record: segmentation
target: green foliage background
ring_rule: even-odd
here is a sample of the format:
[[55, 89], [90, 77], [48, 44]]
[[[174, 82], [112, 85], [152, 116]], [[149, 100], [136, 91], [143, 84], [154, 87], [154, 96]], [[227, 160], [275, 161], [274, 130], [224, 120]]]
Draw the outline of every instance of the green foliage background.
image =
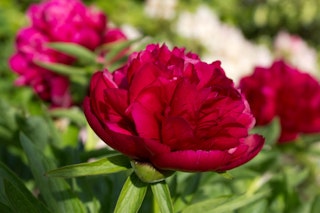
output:
[[[0, 162], [0, 208], [5, 212], [21, 212], [26, 208], [32, 212], [113, 212], [123, 184], [131, 171], [125, 170], [114, 174], [64, 179], [56, 178], [49, 178], [43, 175], [49, 170], [72, 164], [85, 162], [90, 159], [103, 159], [116, 153], [108, 148], [94, 149], [96, 139], [91, 132], [85, 144], [80, 141], [79, 136], [80, 130], [88, 127], [80, 109], [70, 109], [70, 111], [53, 113], [48, 111], [48, 107], [35, 96], [30, 88], [18, 88], [12, 85], [16, 76], [8, 67], [8, 59], [14, 50], [15, 35], [19, 29], [29, 24], [24, 12], [34, 0], [16, 0], [14, 1], [0, 1]], [[214, 173], [193, 174], [187, 173], [177, 173], [167, 179], [175, 212], [193, 212], [197, 211], [214, 212], [315, 212], [320, 212], [320, 160], [319, 135], [304, 136], [294, 143], [280, 147], [276, 146], [275, 142], [279, 132], [279, 125], [276, 119], [270, 126], [252, 130], [265, 136], [267, 140], [265, 148], [253, 161], [229, 172], [233, 179]], [[284, 29], [291, 33], [300, 35], [319, 52], [320, 48], [320, 2], [316, 0], [239, 0], [217, 1], [180, 0], [176, 9], [178, 13], [185, 10], [194, 11], [199, 4], [206, 4], [219, 14], [221, 20], [241, 29], [245, 36], [253, 42], [262, 42], [271, 45], [276, 33]], [[178, 46], [184, 46], [188, 49], [201, 54], [203, 49], [198, 45], [176, 35], [173, 30], [174, 20], [151, 19], [144, 14], [144, 0], [85, 0], [85, 4], [95, 4], [107, 14], [110, 21], [118, 26], [126, 23], [135, 27], [145, 36], [149, 36], [158, 42], [167, 41]], [[149, 187], [140, 212], [158, 211]], [[66, 118], [67, 126], [63, 125]]]

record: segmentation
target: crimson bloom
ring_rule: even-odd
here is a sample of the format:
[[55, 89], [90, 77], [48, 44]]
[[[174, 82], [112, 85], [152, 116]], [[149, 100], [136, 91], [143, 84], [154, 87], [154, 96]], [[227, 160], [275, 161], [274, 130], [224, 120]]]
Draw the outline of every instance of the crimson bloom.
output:
[[251, 160], [261, 149], [265, 141], [260, 135], [248, 135], [248, 131], [254, 124], [254, 119], [244, 98], [234, 86], [232, 81], [226, 77], [219, 61], [208, 64], [200, 60], [198, 56], [192, 53], [185, 53], [183, 48], [175, 47], [171, 52], [166, 45], [149, 44], [144, 51], [132, 53], [126, 65], [111, 74], [106, 70], [94, 74], [91, 81], [89, 94], [84, 101], [84, 112], [90, 125], [100, 138], [110, 146], [137, 161], [150, 163], [156, 168], [162, 170], [203, 171], [225, 171], [239, 166]]
[[278, 60], [273, 63], [271, 67], [256, 67], [253, 74], [240, 80], [240, 88], [246, 97], [249, 103], [256, 120], [256, 125], [265, 125], [271, 122], [276, 116], [279, 117], [281, 126], [281, 134], [279, 138], [279, 143], [289, 142], [297, 138], [300, 133], [313, 133], [320, 132], [320, 86], [319, 82], [307, 73], [303, 73], [299, 70], [287, 64], [282, 60]]
[[95, 49], [103, 44], [125, 39], [125, 35], [118, 29], [112, 29], [107, 26], [107, 19], [106, 15], [94, 8], [85, 6], [80, 0], [48, 0], [40, 3], [31, 5], [28, 9], [27, 14], [31, 22], [31, 25], [19, 31], [16, 38], [16, 53], [9, 59], [9, 64], [13, 71], [20, 75], [16, 81], [17, 86], [26, 85], [31, 86], [41, 99], [50, 102], [53, 107], [67, 107], [74, 104], [70, 92], [70, 83], [68, 78], [59, 74], [54, 73], [51, 71], [40, 67], [36, 65], [35, 61], [59, 63], [70, 65], [74, 63], [75, 59], [52, 49], [48, 48], [47, 42], [67, 42], [81, 45], [91, 50]]

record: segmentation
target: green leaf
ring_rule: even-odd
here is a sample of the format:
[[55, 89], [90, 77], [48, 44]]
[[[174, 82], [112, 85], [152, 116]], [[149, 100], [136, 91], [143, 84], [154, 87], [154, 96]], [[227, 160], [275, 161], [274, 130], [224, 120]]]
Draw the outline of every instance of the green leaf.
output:
[[46, 174], [46, 176], [51, 177], [58, 177], [69, 178], [83, 176], [101, 175], [114, 173], [126, 170], [131, 167], [130, 166], [130, 162], [129, 160], [126, 156], [118, 154], [117, 155], [110, 157], [101, 159], [93, 162], [89, 162], [72, 165], [70, 165], [49, 171]]
[[274, 144], [278, 141], [281, 131], [281, 127], [280, 122], [278, 118], [274, 118], [270, 124], [264, 126], [260, 126], [256, 127], [251, 130], [251, 134], [257, 133], [255, 134], [260, 134], [265, 137], [266, 143], [266, 144], [270, 145]]
[[196, 203], [192, 205], [187, 206], [185, 209], [183, 209], [182, 213], [187, 213], [202, 212], [206, 212], [206, 213], [210, 211], [217, 206], [221, 205], [221, 204], [226, 202], [229, 198], [230, 200], [231, 195], [224, 195], [226, 196], [221, 196], [211, 199], [206, 200], [201, 202]]
[[90, 50], [85, 47], [74, 43], [60, 42], [53, 42], [48, 44], [48, 46], [54, 49], [64, 53], [70, 56], [72, 56], [86, 63], [95, 63], [96, 61], [96, 55]]
[[2, 213], [12, 213], [12, 211], [9, 206], [8, 206], [5, 204], [1, 202], [0, 203], [0, 208]]
[[124, 49], [131, 47], [129, 46], [136, 42], [142, 39], [143, 38], [138, 38], [136, 39], [123, 41], [113, 42], [102, 46], [102, 49], [106, 50], [107, 52], [105, 56], [105, 61], [110, 63], [113, 60], [119, 55], [121, 54], [121, 51], [126, 50]]
[[183, 213], [188, 213], [199, 212], [214, 213], [218, 212], [220, 213], [227, 212], [231, 212], [262, 199], [266, 197], [270, 193], [269, 190], [265, 191], [251, 195], [245, 195], [233, 197], [229, 199], [227, 198], [229, 197], [220, 197], [203, 201], [192, 205], [186, 208], [181, 212]]
[[233, 179], [233, 178], [232, 174], [227, 171], [222, 172], [218, 173], [220, 175], [229, 180]]
[[137, 213], [144, 199], [147, 189], [148, 184], [147, 184], [143, 182], [137, 177], [135, 173], [132, 173], [128, 178], [125, 183], [122, 189], [120, 194], [115, 208], [114, 213], [124, 213], [122, 212], [131, 213]]
[[71, 107], [73, 108], [65, 109], [54, 109], [49, 111], [50, 115], [54, 117], [61, 117], [70, 119], [71, 121], [75, 123], [79, 126], [81, 127], [86, 125], [87, 122], [85, 117], [82, 111], [77, 107]]
[[40, 190], [42, 196], [49, 208], [53, 212], [85, 212], [85, 208], [79, 199], [78, 199], [68, 183], [63, 179], [59, 179], [49, 178], [44, 176], [45, 172], [52, 169], [56, 167], [54, 160], [50, 159], [43, 154], [42, 150], [38, 149], [28, 137], [24, 133], [20, 133], [20, 141], [24, 150], [26, 153], [32, 173], [35, 179], [36, 183]]
[[311, 213], [316, 213], [320, 212], [320, 195], [318, 195], [314, 198], [311, 208]]
[[177, 212], [178, 211], [184, 208], [190, 204], [195, 195], [195, 194], [199, 188], [200, 184], [201, 177], [204, 173], [194, 173], [178, 172], [176, 175], [177, 179], [178, 187], [177, 185], [177, 190], [175, 193], [177, 198], [175, 200], [174, 204], [174, 208]]
[[87, 161], [91, 158], [99, 158], [104, 156], [105, 157], [113, 156], [114, 155], [118, 154], [120, 153], [114, 150], [110, 150], [104, 147], [104, 148], [97, 149], [91, 150], [84, 152], [80, 153], [80, 157], [81, 161]]
[[33, 203], [29, 201], [31, 200], [22, 192], [21, 192], [19, 188], [10, 182], [6, 180], [5, 179], [4, 184], [5, 192], [11, 207], [15, 212], [25, 212], [27, 209], [28, 213], [35, 213], [50, 212], [46, 209], [39, 209], [37, 203]]
[[51, 130], [48, 124], [44, 118], [39, 116], [31, 116], [26, 119], [24, 118], [19, 119], [19, 128], [22, 132], [26, 132], [31, 141], [33, 141], [35, 146], [37, 146], [40, 150], [44, 151], [48, 151], [46, 150], [49, 140], [50, 142], [51, 137], [50, 132], [51, 134]]
[[[14, 210], [14, 208], [18, 208], [20, 207], [15, 207], [15, 199], [20, 197], [23, 201], [29, 205], [32, 205], [31, 209], [37, 210], [37, 212], [49, 212], [45, 206], [40, 201], [36, 199], [19, 178], [8, 168], [1, 162], [0, 163], [0, 194], [3, 194], [0, 197], [6, 197], [8, 201], [8, 205], [10, 205]], [[0, 201], [5, 202], [5, 199]], [[2, 212], [1, 204], [0, 208]], [[9, 189], [13, 187], [15, 188], [11, 189]], [[14, 196], [18, 197], [14, 198]]]
[[73, 76], [84, 75], [88, 73], [88, 70], [83, 68], [80, 68], [63, 64], [59, 63], [52, 63], [48, 62], [36, 61], [35, 63], [40, 66], [44, 68], [55, 72], [63, 75], [72, 77]]
[[153, 184], [151, 184], [151, 189], [156, 200], [161, 213], [171, 213], [175, 212], [173, 210], [172, 200], [170, 194], [170, 192], [168, 186], [165, 181], [163, 181]]
[[270, 194], [269, 189], [268, 191], [264, 191], [259, 193], [257, 193], [251, 196], [238, 196], [232, 200], [225, 203], [219, 206], [218, 206], [211, 211], [209, 212], [229, 212], [234, 211], [240, 208], [256, 202], [265, 198]]

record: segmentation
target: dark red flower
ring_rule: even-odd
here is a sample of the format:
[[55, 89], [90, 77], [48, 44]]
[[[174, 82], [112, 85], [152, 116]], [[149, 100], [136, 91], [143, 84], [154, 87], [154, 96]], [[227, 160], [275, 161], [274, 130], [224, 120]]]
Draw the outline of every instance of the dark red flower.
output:
[[252, 75], [243, 78], [240, 82], [240, 89], [245, 95], [249, 103], [257, 122], [256, 125], [264, 125], [270, 123], [276, 116], [280, 118], [281, 128], [281, 135], [279, 139], [280, 143], [291, 141], [297, 138], [300, 133], [311, 133], [320, 132], [320, 86], [319, 82], [307, 73], [303, 73], [299, 70], [288, 65], [282, 60], [274, 62], [271, 67], [267, 68], [257, 67]]
[[253, 158], [261, 149], [265, 141], [260, 135], [248, 135], [248, 131], [254, 124], [254, 119], [244, 98], [234, 86], [232, 81], [226, 77], [219, 61], [208, 64], [200, 60], [197, 55], [190, 53], [185, 53], [183, 48], [175, 48], [171, 51], [164, 45], [160, 46], [151, 44], [147, 46], [145, 50], [132, 54], [126, 65], [111, 74], [106, 70], [102, 72], [98, 72], [92, 77], [89, 96], [84, 100], [84, 111], [88, 121], [95, 132], [110, 146], [135, 160], [150, 163], [159, 169], [170, 170], [195, 171], [225, 171], [241, 165]]

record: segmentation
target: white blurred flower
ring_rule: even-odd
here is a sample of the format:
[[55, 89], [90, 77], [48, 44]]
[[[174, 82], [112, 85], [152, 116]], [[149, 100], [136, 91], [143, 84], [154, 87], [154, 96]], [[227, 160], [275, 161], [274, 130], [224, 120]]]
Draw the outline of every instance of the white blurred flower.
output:
[[309, 73], [319, 77], [317, 59], [317, 55], [316, 50], [308, 46], [308, 44], [300, 37], [296, 35], [291, 35], [287, 32], [281, 31], [277, 35], [274, 41], [274, 45], [275, 53], [276, 57], [280, 57], [286, 59], [288, 62], [304, 71], [309, 72]]
[[137, 30], [137, 29], [130, 25], [126, 24], [125, 24], [121, 26], [121, 30], [122, 30], [129, 40], [133, 40], [138, 38], [142, 36], [141, 32]]
[[225, 71], [228, 77], [233, 79], [237, 84], [241, 77], [251, 73], [256, 65], [267, 66], [271, 64], [272, 58], [270, 51], [264, 46], [258, 46], [246, 40], [241, 31], [237, 28], [228, 25], [221, 22], [215, 13], [205, 6], [200, 6], [194, 14], [187, 12], [183, 12], [178, 18], [176, 30], [179, 35], [184, 37], [196, 40], [206, 49], [206, 53], [204, 59], [209, 63], [216, 60], [220, 60]]
[[149, 17], [154, 18], [164, 19], [168, 20], [173, 18], [175, 15], [175, 9], [177, 4], [177, 0], [146, 0], [145, 7], [145, 12]]

